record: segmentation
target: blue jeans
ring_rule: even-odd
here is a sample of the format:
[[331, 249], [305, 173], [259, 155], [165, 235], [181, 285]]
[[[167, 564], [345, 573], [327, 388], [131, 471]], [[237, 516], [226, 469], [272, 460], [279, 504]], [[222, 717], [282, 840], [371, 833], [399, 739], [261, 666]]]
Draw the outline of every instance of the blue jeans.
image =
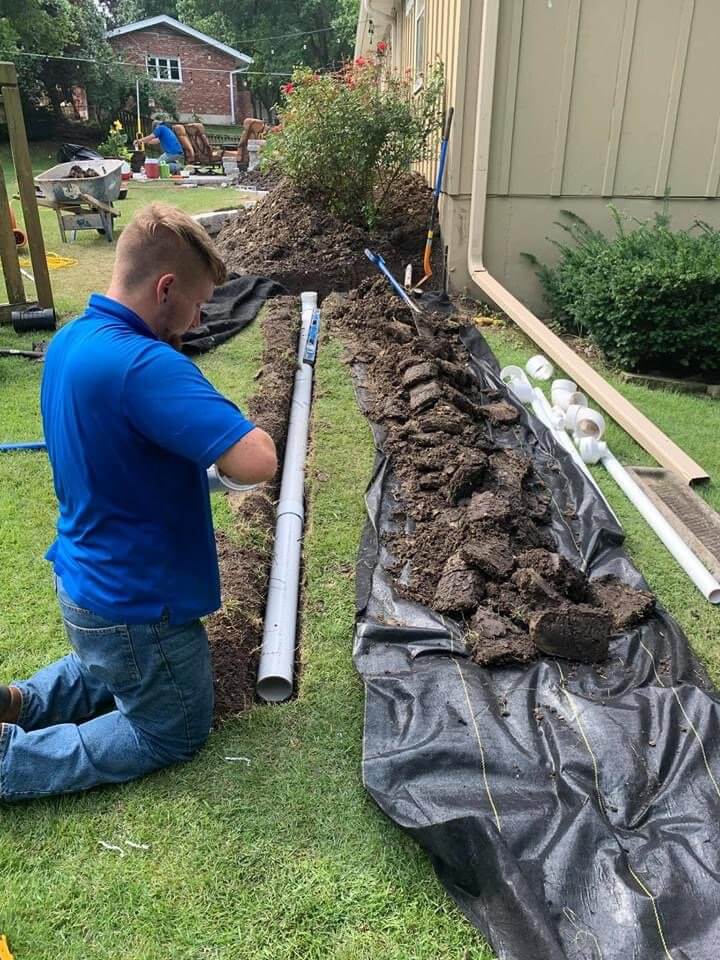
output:
[[170, 166], [171, 173], [176, 174], [183, 168], [185, 162], [184, 155], [178, 155], [174, 154], [162, 153], [159, 159], [159, 163], [166, 163]]
[[110, 622], [75, 604], [57, 580], [56, 587], [62, 616], [73, 652], [35, 674], [30, 680], [15, 684], [21, 690], [22, 706], [17, 724], [0, 724], [0, 800], [19, 800], [84, 790], [97, 785], [131, 780], [172, 763], [189, 760], [205, 742], [212, 726], [213, 690], [211, 659], [205, 630], [199, 619], [179, 626], [168, 624], [167, 619], [141, 626]]

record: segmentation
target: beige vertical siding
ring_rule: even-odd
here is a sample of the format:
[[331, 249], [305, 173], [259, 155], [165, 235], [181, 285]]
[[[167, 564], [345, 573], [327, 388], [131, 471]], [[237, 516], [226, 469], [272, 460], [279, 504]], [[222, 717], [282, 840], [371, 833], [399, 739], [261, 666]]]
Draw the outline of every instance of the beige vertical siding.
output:
[[[545, 237], [559, 234], [553, 224], [562, 209], [574, 210], [600, 229], [613, 230], [606, 204], [612, 202], [632, 216], [646, 217], [661, 209], [667, 193], [675, 226], [686, 227], [697, 217], [720, 225], [720, 206], [716, 200], [720, 183], [720, 59], [716, 51], [720, 28], [719, 0], [601, 0], [501, 0], [484, 245], [488, 268], [529, 304], [542, 310], [542, 300], [534, 272], [520, 257], [525, 250], [551, 261], [556, 253]], [[465, 250], [457, 249], [454, 260], [461, 264]], [[478, 80], [468, 94], [476, 103]]]
[[720, 30], [720, 4], [715, 0], [575, 0], [503, 0], [501, 10], [493, 120], [489, 192], [501, 196], [665, 196], [705, 196], [709, 182], [716, 197], [720, 155], [718, 136], [720, 116], [720, 57], [715, 53]]

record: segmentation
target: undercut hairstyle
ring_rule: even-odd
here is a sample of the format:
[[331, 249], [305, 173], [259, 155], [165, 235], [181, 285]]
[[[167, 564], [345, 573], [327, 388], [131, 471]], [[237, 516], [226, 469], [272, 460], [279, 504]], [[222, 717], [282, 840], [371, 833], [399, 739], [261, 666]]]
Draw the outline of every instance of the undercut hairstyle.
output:
[[226, 278], [226, 268], [216, 248], [204, 228], [184, 212], [171, 205], [157, 202], [141, 208], [122, 232], [117, 243], [114, 275], [125, 285], [132, 283], [142, 283], [154, 276], [164, 273], [176, 273], [183, 277], [190, 271], [204, 269], [216, 285], [223, 283]]

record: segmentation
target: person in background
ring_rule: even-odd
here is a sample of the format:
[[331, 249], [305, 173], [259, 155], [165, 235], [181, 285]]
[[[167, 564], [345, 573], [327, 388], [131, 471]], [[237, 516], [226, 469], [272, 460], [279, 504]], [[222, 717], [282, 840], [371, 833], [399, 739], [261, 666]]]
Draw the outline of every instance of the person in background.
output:
[[163, 119], [153, 121], [153, 132], [146, 137], [137, 139], [135, 143], [136, 149], [140, 149], [146, 145], [155, 145], [159, 144], [163, 151], [159, 159], [160, 163], [166, 163], [170, 167], [171, 173], [175, 174], [179, 172], [185, 164], [185, 158], [183, 148], [180, 141], [168, 121]]
[[202, 306], [225, 277], [225, 266], [206, 233], [188, 214], [158, 202], [140, 210], [119, 237], [111, 284], [106, 295], [92, 294], [85, 313], [56, 333], [46, 354], [41, 391], [42, 418], [59, 510], [57, 537], [45, 556], [53, 565], [55, 590], [71, 652], [25, 681], [0, 686], [0, 801], [14, 801], [84, 790], [98, 785], [125, 782], [170, 764], [191, 759], [208, 737], [213, 719], [213, 676], [208, 640], [201, 619], [221, 606], [220, 583], [207, 474], [210, 465], [241, 484], [270, 480], [278, 467], [273, 439], [212, 386], [196, 365], [177, 349], [179, 338], [199, 321]]

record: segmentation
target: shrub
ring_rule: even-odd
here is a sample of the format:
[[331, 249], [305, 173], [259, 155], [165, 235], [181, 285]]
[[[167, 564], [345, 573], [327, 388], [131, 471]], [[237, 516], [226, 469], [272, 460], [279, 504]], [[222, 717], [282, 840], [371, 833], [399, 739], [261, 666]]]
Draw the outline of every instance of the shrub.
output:
[[442, 124], [443, 69], [439, 62], [429, 71], [421, 90], [413, 95], [409, 76], [401, 77], [389, 69], [386, 63], [387, 45], [379, 44], [377, 58], [359, 58], [336, 73], [318, 74], [307, 68], [296, 69], [290, 82], [282, 87], [282, 103], [279, 108], [281, 132], [270, 137], [263, 155], [263, 169], [275, 169], [295, 183], [301, 189], [323, 197], [334, 212], [345, 219], [372, 224], [392, 183], [413, 163], [427, 159], [433, 146], [433, 136]]
[[128, 138], [123, 129], [122, 124], [118, 119], [111, 124], [106, 139], [98, 145], [97, 150], [103, 157], [123, 159], [129, 161], [131, 156], [127, 146]]
[[555, 322], [565, 331], [592, 337], [609, 360], [627, 370], [677, 372], [690, 368], [701, 370], [720, 369], [720, 232], [699, 221], [689, 230], [672, 231], [666, 213], [645, 221], [634, 220], [637, 229], [626, 230], [626, 221], [613, 206], [609, 207], [616, 224], [616, 236], [608, 238], [568, 211], [562, 211], [566, 221], [557, 224], [569, 235], [571, 243], [552, 241], [560, 251], [560, 262], [555, 266], [542, 265], [535, 257], [526, 254], [535, 265]]

